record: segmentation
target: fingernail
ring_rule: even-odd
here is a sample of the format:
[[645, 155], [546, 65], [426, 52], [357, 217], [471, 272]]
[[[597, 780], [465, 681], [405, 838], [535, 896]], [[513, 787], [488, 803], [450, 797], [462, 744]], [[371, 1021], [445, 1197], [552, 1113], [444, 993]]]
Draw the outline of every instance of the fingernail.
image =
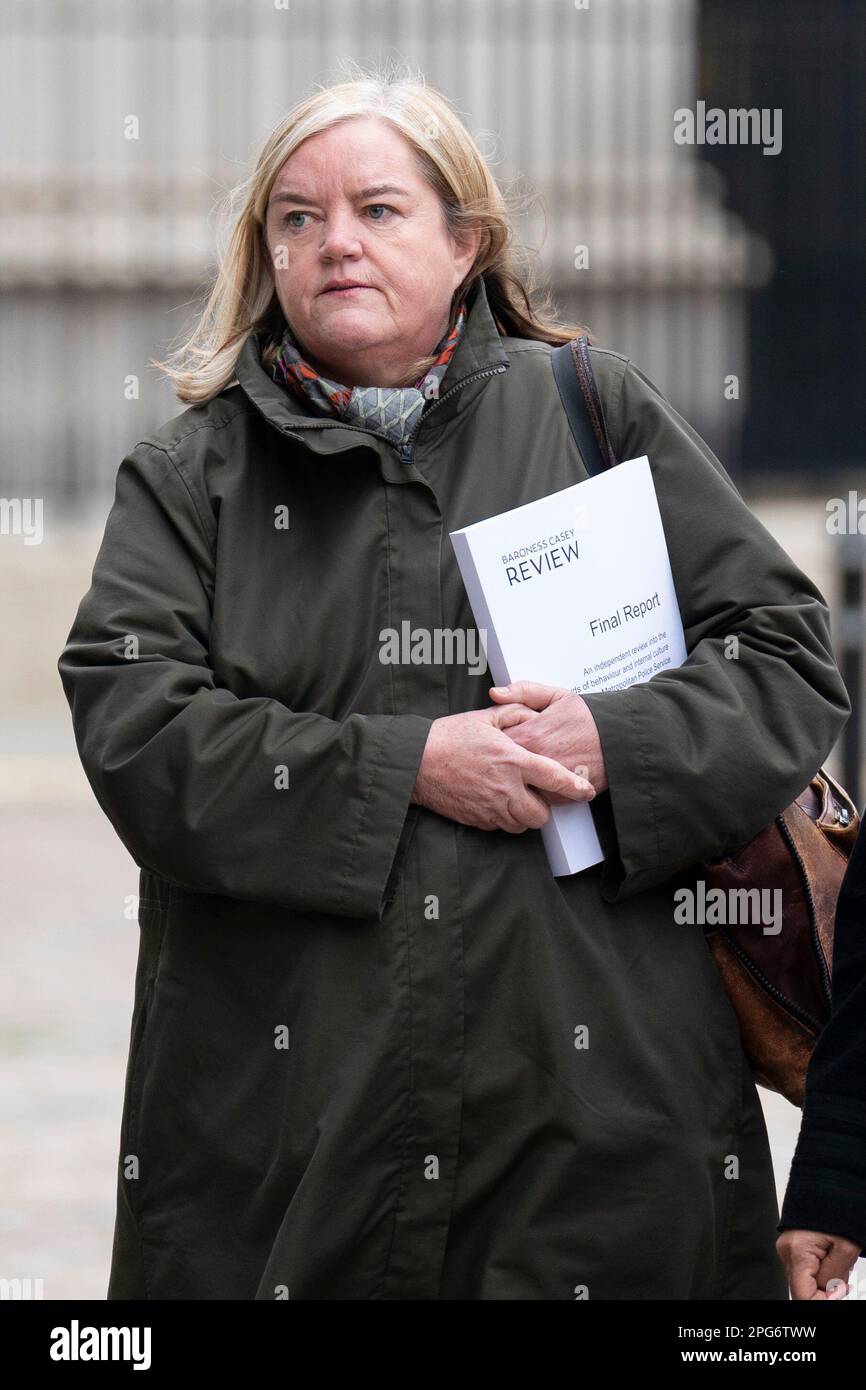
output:
[[491, 688], [492, 693], [504, 693], [511, 687], [507, 686], [495, 686]]

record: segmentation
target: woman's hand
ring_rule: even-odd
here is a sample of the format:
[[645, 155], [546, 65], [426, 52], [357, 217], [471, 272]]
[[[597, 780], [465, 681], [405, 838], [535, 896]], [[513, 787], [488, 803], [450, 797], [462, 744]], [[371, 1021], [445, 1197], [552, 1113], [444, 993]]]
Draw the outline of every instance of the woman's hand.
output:
[[460, 823], [487, 830], [501, 829], [513, 834], [542, 827], [550, 817], [548, 796], [557, 798], [556, 804], [591, 799], [595, 793], [590, 783], [555, 760], [523, 747], [506, 733], [522, 721], [538, 717], [519, 704], [506, 704], [434, 719], [431, 725], [411, 800]]
[[860, 1254], [860, 1247], [842, 1237], [808, 1230], [785, 1229], [776, 1240], [776, 1249], [783, 1264], [793, 1301], [830, 1301], [844, 1298], [848, 1291], [847, 1277]]
[[[583, 698], [570, 690], [528, 681], [516, 681], [504, 687], [491, 687], [489, 694], [501, 706], [506, 702], [519, 702], [526, 710], [527, 718], [513, 723], [507, 730], [508, 736], [522, 747], [575, 769], [590, 782], [597, 793], [606, 790], [608, 785], [605, 763], [597, 727], [590, 711]], [[562, 804], [545, 793], [545, 799], [550, 805]]]

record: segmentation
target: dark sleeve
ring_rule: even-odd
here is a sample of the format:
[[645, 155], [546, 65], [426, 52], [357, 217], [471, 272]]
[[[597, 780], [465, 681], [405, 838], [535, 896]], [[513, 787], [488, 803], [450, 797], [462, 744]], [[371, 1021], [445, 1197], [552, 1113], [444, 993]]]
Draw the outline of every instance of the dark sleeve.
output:
[[841, 887], [836, 916], [832, 972], [832, 1013], [818, 1038], [807, 1070], [803, 1117], [778, 1229], [795, 1228], [839, 1235], [866, 1249], [866, 830], [861, 828]]
[[[137, 863], [185, 889], [355, 918], [381, 917], [414, 824], [409, 800], [431, 722], [423, 716], [353, 714], [339, 722], [312, 711], [293, 711], [271, 697], [240, 698], [217, 684], [208, 659], [215, 560], [200, 512], [174, 459], [161, 448], [141, 443], [123, 460], [89, 591], [81, 601], [58, 666], [71, 711], [79, 755], [94, 794]], [[288, 787], [278, 785], [281, 766], [288, 767]]]
[[663, 522], [688, 651], [687, 662], [628, 689], [584, 695], [598, 728], [610, 788], [592, 806], [605, 854], [600, 891], [612, 903], [664, 881], [693, 864], [718, 857], [748, 841], [799, 794], [832, 749], [850, 713], [850, 702], [832, 653], [828, 608], [820, 592], [754, 515], [709, 447], [633, 363], [614, 369], [598, 353], [600, 390], [605, 384], [611, 438], [619, 460], [648, 455]]

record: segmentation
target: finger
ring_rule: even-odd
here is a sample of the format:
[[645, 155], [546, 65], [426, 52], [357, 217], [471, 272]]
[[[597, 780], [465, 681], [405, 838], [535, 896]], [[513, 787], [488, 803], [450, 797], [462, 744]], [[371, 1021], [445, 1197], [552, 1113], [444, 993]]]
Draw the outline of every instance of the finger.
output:
[[521, 703], [536, 711], [546, 708], [556, 694], [561, 693], [561, 687], [545, 685], [535, 682], [523, 680], [510, 683], [503, 687], [491, 687], [489, 693], [494, 700], [505, 699]]
[[570, 801], [591, 800], [595, 795], [595, 791], [590, 782], [574, 773], [554, 759], [526, 751], [518, 766], [525, 781], [542, 791], [562, 795]]
[[543, 798], [527, 785], [521, 793], [509, 798], [507, 804], [508, 821], [503, 827], [511, 833], [521, 833], [527, 829], [540, 829], [549, 820], [550, 811]]
[[[552, 806], [568, 804], [571, 798], [552, 792], [537, 792], [547, 804]], [[588, 775], [588, 769], [586, 764], [578, 764], [573, 767], [574, 773], [589, 786], [592, 786], [594, 791], [597, 790]], [[519, 730], [516, 736], [519, 737]]]
[[809, 1267], [803, 1263], [790, 1265], [788, 1275], [792, 1299], [799, 1301], [823, 1301], [828, 1296], [818, 1289], [814, 1268]]
[[526, 718], [515, 723], [509, 727], [501, 728], [503, 732], [515, 743], [530, 750], [533, 742], [537, 739], [538, 731], [533, 728], [533, 722], [537, 722], [540, 716], [536, 712], [529, 711]]
[[836, 1298], [845, 1297], [849, 1291], [848, 1278], [856, 1258], [851, 1256], [852, 1247], [846, 1242], [844, 1247], [834, 1243], [830, 1250], [820, 1263], [816, 1277], [819, 1287], [826, 1289], [829, 1295], [833, 1295], [833, 1285], [837, 1286]]
[[850, 1292], [850, 1286], [846, 1277], [832, 1277], [824, 1285], [819, 1277], [819, 1285], [825, 1289], [827, 1301], [838, 1301], [846, 1298]]
[[804, 1240], [788, 1245], [787, 1272], [792, 1298], [801, 1301], [826, 1300], [827, 1296], [818, 1286], [818, 1272], [821, 1261], [821, 1256], [814, 1246], [814, 1241]]
[[501, 706], [491, 706], [492, 721], [496, 727], [503, 731], [510, 729], [537, 718], [536, 712], [521, 704], [515, 703]]
[[553, 792], [541, 791], [533, 786], [532, 790], [538, 794], [547, 805], [552, 807], [571, 804], [572, 798], [561, 795]]
[[[546, 805], [551, 806], [555, 806], [571, 804], [573, 798], [551, 791], [543, 790], [531, 784], [527, 784], [531, 786], [533, 793], [539, 796]], [[585, 771], [582, 767], [578, 767], [573, 770], [590, 785], [589, 780], [585, 775]]]

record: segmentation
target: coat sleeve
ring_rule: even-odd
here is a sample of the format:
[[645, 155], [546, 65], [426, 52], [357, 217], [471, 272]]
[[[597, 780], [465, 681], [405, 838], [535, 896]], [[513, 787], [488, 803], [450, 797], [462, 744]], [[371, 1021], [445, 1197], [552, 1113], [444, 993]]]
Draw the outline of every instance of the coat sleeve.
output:
[[268, 697], [239, 698], [218, 684], [208, 661], [214, 574], [214, 548], [202, 520], [202, 508], [175, 459], [156, 445], [140, 444], [120, 463], [113, 502], [87, 594], [82, 599], [58, 665], [84, 770], [98, 801], [138, 865], [186, 889], [354, 918], [381, 917], [415, 818], [409, 800], [431, 722], [423, 716], [352, 714], [339, 722], [312, 711], [295, 711]]
[[584, 697], [597, 724], [608, 775], [608, 791], [592, 804], [605, 859], [600, 882], [601, 895], [612, 903], [652, 886], [701, 861], [714, 859], [744, 844], [797, 796], [831, 751], [850, 713], [850, 702], [832, 653], [828, 608], [821, 594], [750, 510], [716, 456], [639, 368], [612, 353], [595, 357], [612, 443], [619, 460], [648, 455], [666, 536], [688, 653], [686, 662], [627, 690], [591, 693]]

